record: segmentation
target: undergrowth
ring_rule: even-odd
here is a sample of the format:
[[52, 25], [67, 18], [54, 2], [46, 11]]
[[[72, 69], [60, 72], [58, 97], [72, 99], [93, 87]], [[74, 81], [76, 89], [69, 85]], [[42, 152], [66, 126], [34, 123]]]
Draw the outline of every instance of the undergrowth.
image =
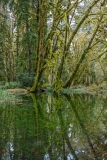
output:
[[5, 90], [1, 88], [3, 87], [0, 87], [0, 100], [1, 102], [4, 101], [2, 102], [7, 101], [5, 102], [9, 101], [7, 102], [11, 101], [15, 101], [16, 98], [15, 95], [10, 94]]

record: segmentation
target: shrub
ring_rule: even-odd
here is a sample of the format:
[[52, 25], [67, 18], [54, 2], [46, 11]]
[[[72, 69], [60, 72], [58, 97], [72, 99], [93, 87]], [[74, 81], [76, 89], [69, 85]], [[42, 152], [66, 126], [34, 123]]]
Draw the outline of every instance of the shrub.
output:
[[31, 74], [27, 73], [22, 73], [18, 75], [18, 82], [20, 85], [20, 87], [31, 87], [33, 83], [34, 79], [34, 73], [29, 73]]

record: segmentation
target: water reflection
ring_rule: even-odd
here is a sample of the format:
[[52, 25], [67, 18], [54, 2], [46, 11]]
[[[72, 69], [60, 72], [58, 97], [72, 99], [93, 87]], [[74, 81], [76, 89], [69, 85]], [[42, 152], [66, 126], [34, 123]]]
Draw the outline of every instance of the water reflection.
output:
[[5, 147], [3, 152], [4, 152], [2, 157], [1, 160], [12, 160], [14, 156], [13, 152], [14, 154], [14, 150], [13, 145], [11, 142], [7, 142], [6, 146]]
[[98, 160], [107, 160], [107, 125], [106, 121], [107, 117], [107, 97], [97, 97], [90, 95], [63, 95], [59, 96], [57, 95], [43, 94], [37, 95], [31, 94], [31, 96], [22, 97], [24, 104], [13, 104], [9, 103], [5, 104], [0, 104], [0, 159], [3, 160], [89, 160], [93, 159]]
[[49, 154], [45, 154], [44, 159], [45, 160], [50, 160]]
[[67, 160], [73, 160], [74, 158], [72, 154], [68, 154], [67, 156]]

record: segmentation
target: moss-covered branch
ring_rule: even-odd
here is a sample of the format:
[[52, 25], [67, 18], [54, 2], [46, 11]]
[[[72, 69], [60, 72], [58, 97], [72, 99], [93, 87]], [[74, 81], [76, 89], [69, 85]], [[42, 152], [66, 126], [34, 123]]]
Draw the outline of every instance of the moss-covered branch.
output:
[[99, 28], [100, 23], [103, 17], [102, 15], [100, 19], [98, 22], [97, 26], [94, 31], [90, 40], [87, 47], [85, 48], [81, 56], [79, 61], [76, 66], [73, 72], [70, 77], [64, 85], [63, 87], [65, 88], [70, 87], [71, 84], [74, 78], [75, 77], [78, 70], [81, 64], [86, 57], [86, 55], [91, 47], [91, 43], [92, 44], [97, 32]]

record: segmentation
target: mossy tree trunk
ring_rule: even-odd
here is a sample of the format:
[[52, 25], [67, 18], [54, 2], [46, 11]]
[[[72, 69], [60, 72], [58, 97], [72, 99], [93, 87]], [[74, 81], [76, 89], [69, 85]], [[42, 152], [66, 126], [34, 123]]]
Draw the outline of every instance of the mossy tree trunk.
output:
[[[29, 37], [26, 45], [27, 58], [27, 62], [28, 66], [27, 68], [29, 76], [30, 76], [30, 74], [31, 62], [30, 58], [31, 52], [30, 48]], [[28, 22], [28, 18], [27, 16], [26, 23], [26, 32], [28, 35], [29, 31], [29, 26]]]
[[34, 83], [30, 91], [33, 92], [35, 92], [37, 88], [39, 80], [40, 80], [41, 75], [41, 71], [42, 67], [41, 67], [42, 65], [44, 53], [44, 30], [46, 26], [46, 20], [45, 16], [46, 18], [45, 6], [43, 5], [44, 1], [43, 0], [39, 0], [38, 3], [38, 11], [37, 15], [38, 13], [38, 19], [37, 17], [38, 21], [38, 40], [37, 44], [38, 42], [37, 47], [37, 68], [35, 78]]

